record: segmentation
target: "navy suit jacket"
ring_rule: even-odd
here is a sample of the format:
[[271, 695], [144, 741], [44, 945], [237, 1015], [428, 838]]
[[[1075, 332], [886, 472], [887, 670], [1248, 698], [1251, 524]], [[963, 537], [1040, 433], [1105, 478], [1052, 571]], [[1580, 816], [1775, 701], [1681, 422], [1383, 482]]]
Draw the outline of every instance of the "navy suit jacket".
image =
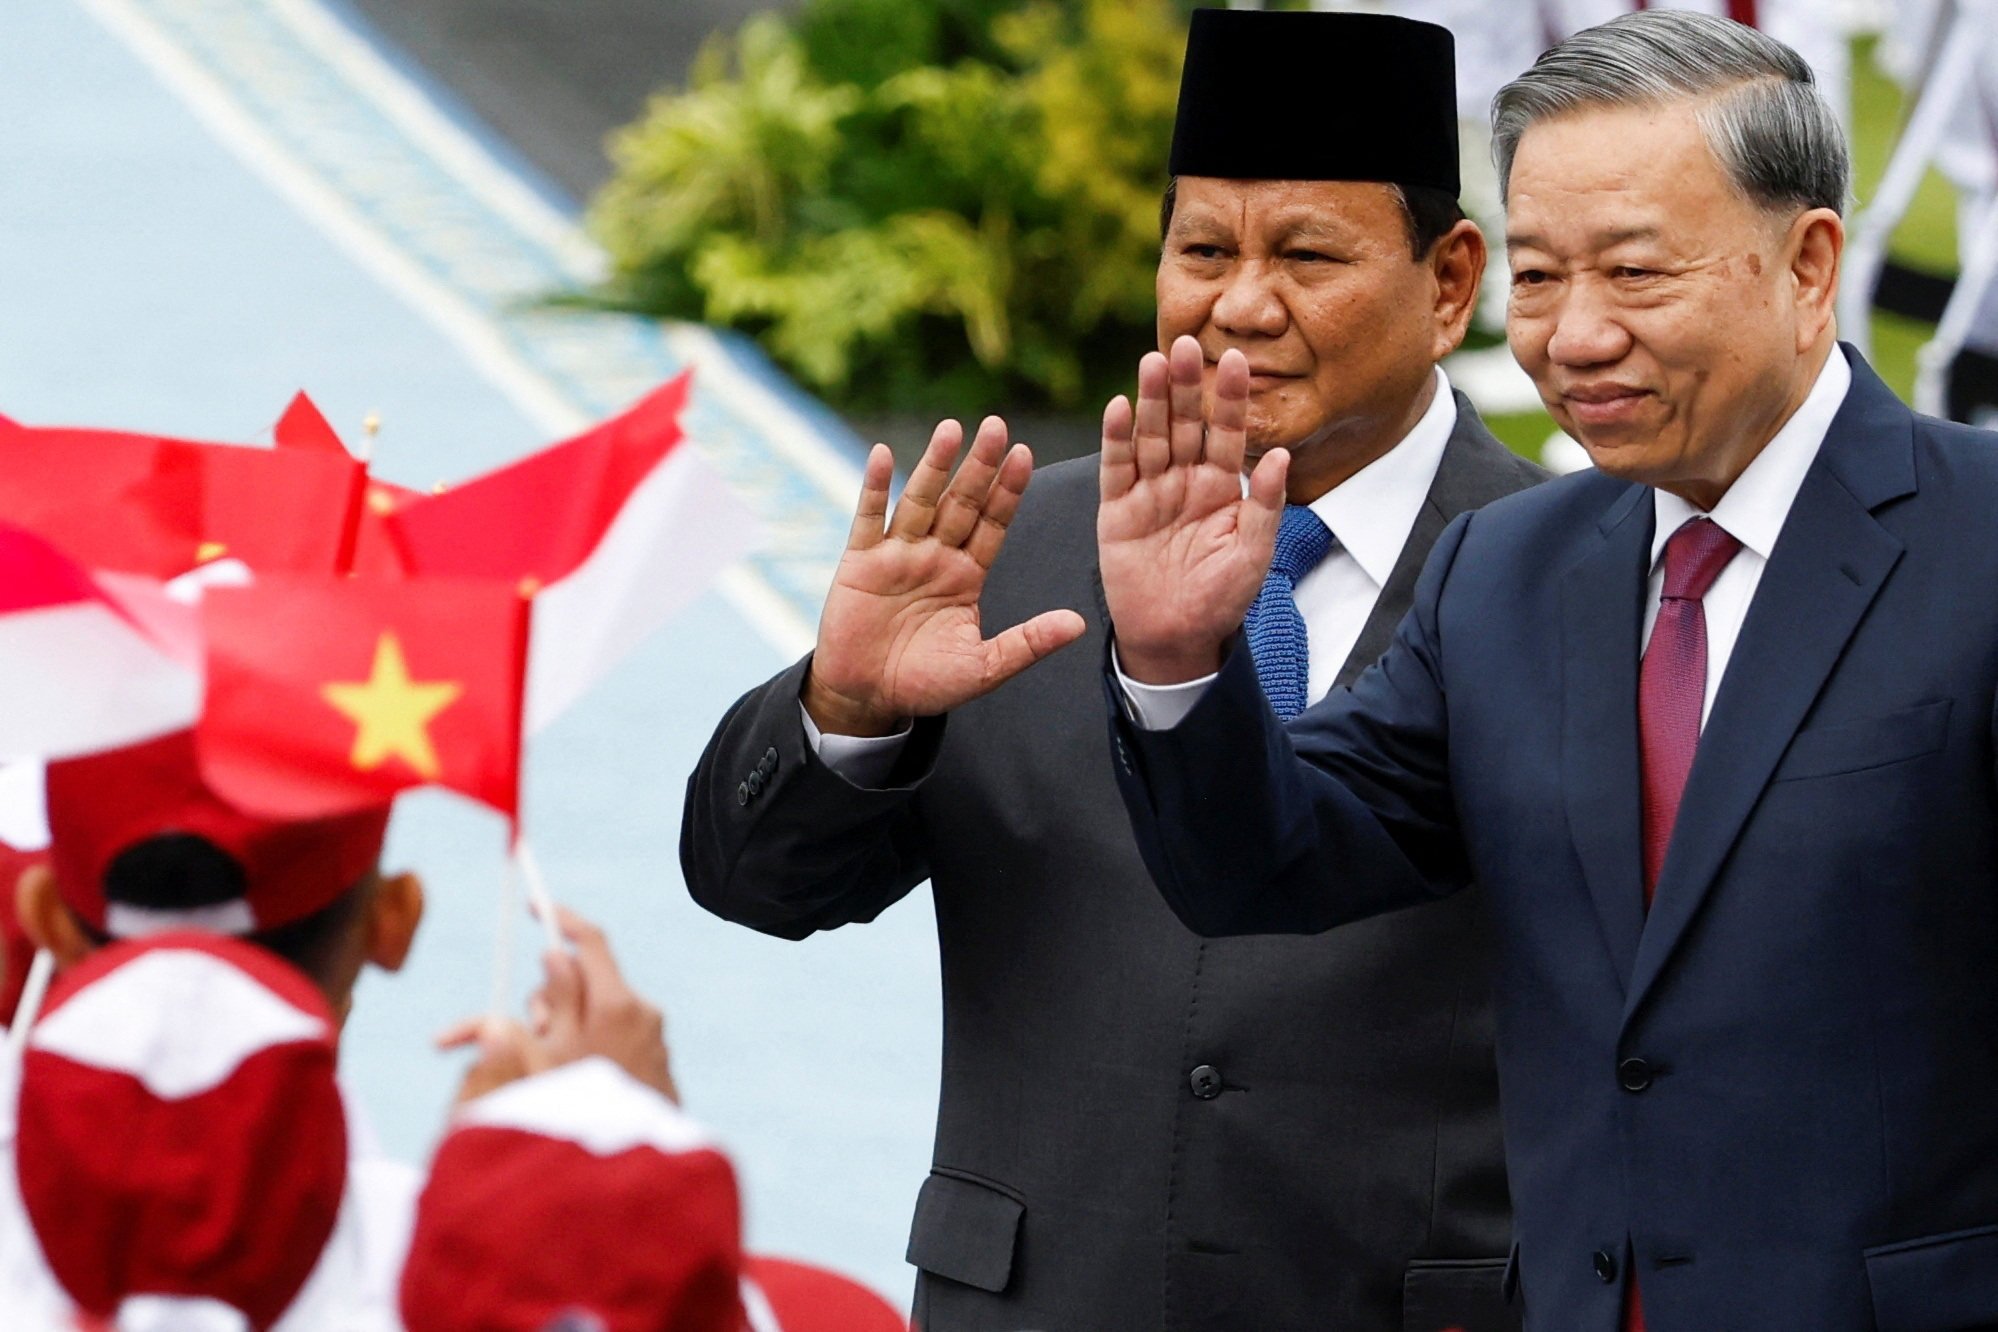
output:
[[1998, 779], [1994, 779], [1994, 699], [1998, 697], [1998, 436], [1914, 416], [1848, 348], [1855, 380], [1774, 547], [1710, 713], [1648, 919], [1641, 894], [1636, 680], [1653, 523], [1651, 490], [1590, 471], [1509, 497], [1455, 521], [1436, 546], [1393, 647], [1374, 669], [1285, 728], [1267, 709], [1239, 640], [1216, 682], [1179, 727], [1150, 733], [1132, 724], [1112, 683], [1117, 775], [1149, 869], [1174, 910], [1204, 935], [1319, 931], [1481, 883], [1497, 945], [1497, 1047], [1517, 1242], [1515, 1276], [1531, 1329], [1610, 1331], [1634, 1267], [1652, 1332], [1905, 1332], [1998, 1324]]

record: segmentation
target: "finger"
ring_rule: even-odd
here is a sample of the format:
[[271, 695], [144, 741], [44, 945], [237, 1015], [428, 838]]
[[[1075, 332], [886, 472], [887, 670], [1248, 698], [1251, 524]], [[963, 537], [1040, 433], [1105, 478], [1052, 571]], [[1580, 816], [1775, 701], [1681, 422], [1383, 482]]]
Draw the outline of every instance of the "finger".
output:
[[1032, 474], [1032, 454], [1028, 446], [1018, 443], [1009, 451], [989, 492], [974, 529], [964, 543], [964, 548], [982, 568], [990, 568], [1003, 546], [1007, 529], [1016, 511]]
[[1154, 351], [1140, 361], [1138, 398], [1134, 416], [1133, 444], [1138, 475], [1144, 477], [1156, 476], [1164, 471], [1170, 462], [1170, 444], [1169, 369], [1166, 357]]
[[1169, 361], [1169, 404], [1170, 410], [1169, 445], [1171, 459], [1174, 465], [1189, 466], [1199, 461], [1202, 454], [1206, 423], [1202, 384], [1204, 359], [1198, 340], [1182, 334], [1172, 345]]
[[968, 455], [942, 498], [930, 535], [946, 546], [960, 546], [974, 529], [994, 480], [1007, 453], [1008, 436], [1004, 421], [996, 416], [988, 416], [980, 425]]
[[877, 443], [870, 450], [865, 465], [862, 488], [848, 542], [848, 549], [863, 550], [871, 547], [883, 539], [888, 500], [893, 471], [893, 453], [885, 444]]
[[1285, 506], [1285, 488], [1290, 458], [1288, 451], [1280, 448], [1266, 453], [1258, 462], [1250, 478], [1249, 492], [1240, 510], [1238, 532], [1251, 553], [1257, 555], [1260, 566], [1268, 566]]
[[1115, 500], [1128, 492], [1137, 479], [1137, 472], [1132, 437], [1134, 414], [1130, 401], [1121, 394], [1112, 398], [1106, 406], [1103, 418], [1099, 476], [1101, 500]]
[[937, 425], [931, 439], [894, 508], [888, 527], [888, 535], [905, 540], [917, 540], [929, 532], [963, 437], [962, 427], [955, 420], [944, 420]]
[[586, 1015], [587, 987], [580, 964], [574, 956], [560, 950], [550, 950], [544, 956], [547, 979], [543, 991], [547, 1004], [547, 1021], [542, 1035], [552, 1047], [570, 1057], [574, 1056], [580, 1042]]
[[1247, 446], [1247, 422], [1250, 374], [1246, 356], [1236, 348], [1223, 352], [1216, 368], [1213, 399], [1205, 443], [1205, 459], [1214, 465], [1238, 473], [1242, 470]]
[[565, 907], [557, 906], [557, 913], [562, 935], [574, 946], [573, 960], [586, 992], [584, 1002], [586, 1006], [593, 1006], [609, 998], [628, 992], [629, 988], [614, 958], [606, 935], [599, 927]]
[[453, 1024], [437, 1034], [434, 1038], [435, 1048], [441, 1051], [459, 1049], [477, 1043], [491, 1019], [486, 1017], [465, 1019]]
[[1040, 660], [1081, 637], [1086, 627], [1083, 617], [1073, 610], [1056, 610], [1043, 613], [998, 635], [984, 644], [986, 689], [994, 688]]

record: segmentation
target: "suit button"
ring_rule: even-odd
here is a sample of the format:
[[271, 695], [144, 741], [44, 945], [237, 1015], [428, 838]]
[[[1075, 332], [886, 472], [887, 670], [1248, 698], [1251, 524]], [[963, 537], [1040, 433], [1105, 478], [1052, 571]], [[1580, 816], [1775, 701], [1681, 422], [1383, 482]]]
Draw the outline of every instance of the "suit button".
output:
[[1593, 1255], [1592, 1259], [1594, 1271], [1599, 1280], [1605, 1284], [1612, 1284], [1616, 1281], [1618, 1267], [1616, 1259], [1608, 1250], [1598, 1250]]
[[1653, 1072], [1647, 1061], [1641, 1058], [1629, 1058], [1618, 1064], [1618, 1078], [1620, 1086], [1628, 1092], [1637, 1093], [1646, 1090], [1652, 1083]]
[[1222, 1092], [1222, 1077], [1219, 1070], [1210, 1065], [1201, 1065], [1191, 1071], [1189, 1082], [1192, 1092], [1198, 1099], [1209, 1100], [1216, 1098]]
[[759, 771], [750, 773], [745, 783], [751, 795], [759, 795], [764, 788], [765, 782], [763, 774]]
[[773, 775], [778, 765], [778, 754], [774, 748], [769, 748], [757, 763], [757, 770], [764, 775], [766, 779]]
[[751, 797], [752, 793], [747, 783], [739, 784], [736, 792], [738, 804], [746, 806]]

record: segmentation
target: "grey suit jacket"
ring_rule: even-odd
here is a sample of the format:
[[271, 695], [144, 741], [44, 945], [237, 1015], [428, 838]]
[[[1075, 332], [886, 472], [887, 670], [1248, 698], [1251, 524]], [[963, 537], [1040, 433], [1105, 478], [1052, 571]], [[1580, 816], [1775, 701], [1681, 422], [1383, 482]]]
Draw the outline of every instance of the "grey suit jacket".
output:
[[[858, 790], [821, 764], [806, 743], [797, 701], [807, 661], [751, 691], [726, 715], [688, 785], [681, 859], [694, 898], [714, 913], [785, 938], [870, 919], [927, 878], [935, 900], [944, 991], [943, 1079], [933, 1170], [918, 1199], [908, 1257], [920, 1270], [916, 1312], [925, 1330], [1335, 1329], [1339, 1332], [1484, 1332], [1513, 1325], [1500, 1291], [1510, 1227], [1494, 1077], [1485, 937], [1475, 893], [1313, 938], [1197, 939], [1170, 914], [1145, 873], [1117, 792], [1103, 731], [1100, 675], [1105, 627], [1095, 561], [1096, 460], [1050, 466], [1032, 484], [981, 603], [988, 634], [1051, 607], [1074, 607], [1089, 621], [1088, 636], [981, 700], [917, 726], [888, 790]], [[1382, 653], [1409, 604], [1422, 561], [1449, 519], [1544, 477], [1493, 439], [1460, 395], [1458, 424], [1403, 553], [1342, 674], [1343, 686]]]

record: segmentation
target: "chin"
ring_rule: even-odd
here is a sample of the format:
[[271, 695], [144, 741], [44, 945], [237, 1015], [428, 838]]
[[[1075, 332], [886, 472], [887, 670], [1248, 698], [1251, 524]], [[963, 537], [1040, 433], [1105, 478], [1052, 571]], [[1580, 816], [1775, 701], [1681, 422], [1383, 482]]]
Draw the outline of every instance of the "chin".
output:
[[1593, 442], [1585, 438], [1576, 437], [1596, 470], [1621, 480], [1655, 485], [1658, 469], [1651, 464], [1655, 461], [1650, 453], [1639, 445], [1613, 442]]

